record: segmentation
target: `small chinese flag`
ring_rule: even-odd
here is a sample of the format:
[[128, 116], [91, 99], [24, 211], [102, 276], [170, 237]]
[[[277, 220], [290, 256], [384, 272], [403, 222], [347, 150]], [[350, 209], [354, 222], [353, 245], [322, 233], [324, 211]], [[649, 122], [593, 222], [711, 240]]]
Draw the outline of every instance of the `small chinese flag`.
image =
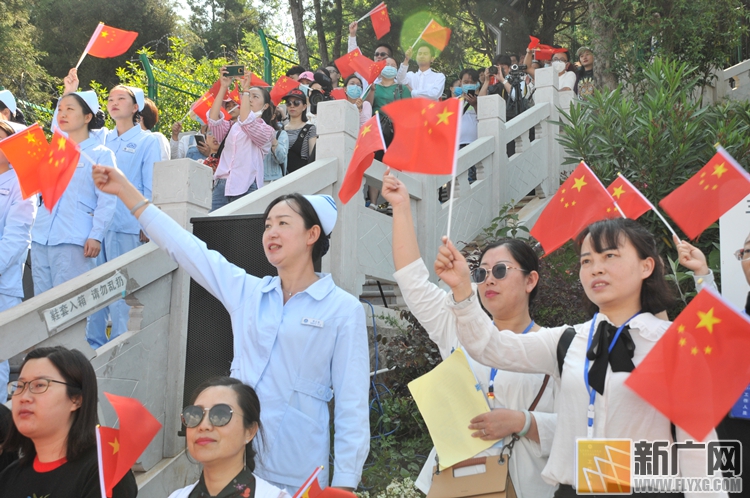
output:
[[540, 43], [540, 39], [533, 36], [529, 36], [530, 40], [530, 42], [527, 48], [531, 50], [532, 50], [538, 47]]
[[345, 100], [347, 97], [345, 88], [336, 88], [331, 92], [331, 96], [336, 100]]
[[270, 87], [271, 85], [258, 76], [251, 72], [250, 74], [251, 76], [251, 82], [250, 82], [252, 86], [266, 87]]
[[112, 497], [112, 490], [136, 462], [156, 435], [162, 426], [158, 421], [137, 399], [110, 394], [105, 392], [106, 396], [112, 405], [119, 419], [119, 429], [97, 427], [97, 436], [100, 476], [104, 487], [103, 492], [108, 497]]
[[346, 79], [356, 71], [352, 67], [352, 62], [357, 58], [363, 56], [359, 48], [356, 48], [343, 56], [335, 60], [335, 65], [339, 70], [342, 78]]
[[293, 496], [292, 498], [356, 498], [356, 494], [343, 490], [330, 487], [323, 489], [320, 488], [317, 477], [323, 467], [318, 467]]
[[292, 79], [286, 76], [282, 76], [275, 84], [271, 90], [270, 93], [271, 98], [274, 105], [279, 105], [283, 97], [291, 90], [300, 86], [299, 82]]
[[348, 202], [357, 192], [361, 191], [362, 181], [365, 172], [372, 163], [375, 151], [386, 150], [385, 141], [383, 137], [378, 114], [376, 114], [366, 121], [361, 128], [352, 157], [350, 161], [343, 181], [339, 193], [339, 197], [344, 204]]
[[14, 169], [18, 178], [23, 198], [27, 199], [40, 191], [37, 168], [40, 162], [47, 155], [48, 144], [42, 128], [37, 122], [22, 131], [17, 132], [0, 142], [0, 149]]
[[690, 239], [695, 239], [703, 231], [744, 198], [750, 191], [750, 176], [723, 148], [718, 147], [717, 152], [709, 162], [691, 178], [658, 203], [680, 227]]
[[[191, 106], [190, 110], [203, 120], [206, 120], [209, 112], [215, 100], [215, 94], [211, 94], [211, 90], [209, 90]], [[219, 109], [223, 119], [228, 120], [232, 118], [227, 111], [222, 107]]]
[[440, 25], [440, 24], [433, 20], [431, 20], [420, 38], [440, 51], [444, 50], [448, 43], [451, 35], [451, 29]]
[[546, 255], [559, 248], [593, 222], [612, 217], [621, 216], [616, 207], [613, 199], [596, 176], [586, 164], [582, 161], [557, 191], [548, 204], [529, 233], [541, 244]]
[[353, 58], [349, 67], [359, 74], [369, 82], [374, 82], [381, 72], [387, 63], [387, 61], [383, 60], [376, 62], [363, 55]]
[[616, 202], [621, 212], [628, 218], [635, 220], [648, 211], [655, 208], [651, 202], [629, 181], [619, 172], [617, 178], [607, 188], [607, 190]]
[[40, 188], [45, 205], [50, 212], [63, 194], [74, 174], [80, 155], [80, 149], [77, 144], [71, 141], [55, 129], [46, 155], [41, 160], [37, 168]]
[[747, 360], [747, 353], [750, 349], [750, 319], [737, 311], [726, 301], [714, 291], [704, 288], [679, 315], [657, 343], [629, 376], [625, 384], [672, 421], [696, 439], [701, 441], [721, 421], [750, 382], [750, 364]]
[[450, 99], [438, 102], [422, 98], [396, 100], [383, 107], [382, 111], [390, 117], [394, 127], [394, 137], [383, 159], [384, 163], [397, 170], [437, 175], [449, 175], [453, 173], [456, 159], [462, 101], [458, 99]]
[[[224, 97], [225, 100], [230, 99], [240, 106], [240, 99], [239, 88], [233, 82]], [[209, 94], [215, 98], [217, 97], [220, 90], [221, 84], [220, 80], [217, 80], [208, 91], [206, 94]]]
[[376, 35], [377, 39], [379, 39], [386, 35], [390, 30], [391, 24], [387, 8], [383, 3], [383, 7], [377, 10], [370, 15], [374, 31]]
[[536, 48], [534, 55], [534, 60], [551, 60], [554, 54], [559, 53], [565, 52], [567, 50], [564, 48], [556, 48], [548, 45], [540, 44]]
[[124, 54], [131, 46], [137, 37], [139, 33], [117, 29], [99, 23], [86, 48], [85, 52], [92, 56], [100, 58], [109, 58], [118, 56]]

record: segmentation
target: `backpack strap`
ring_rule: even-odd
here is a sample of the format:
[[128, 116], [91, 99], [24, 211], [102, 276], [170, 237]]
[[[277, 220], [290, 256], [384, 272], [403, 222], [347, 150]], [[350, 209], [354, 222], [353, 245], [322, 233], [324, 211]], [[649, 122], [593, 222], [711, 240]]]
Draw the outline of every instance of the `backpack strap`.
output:
[[528, 411], [532, 411], [535, 409], [539, 402], [549, 381], [550, 377], [551, 376], [547, 374], [544, 378], [542, 385], [537, 395], [530, 406], [528, 410]]
[[558, 342], [557, 349], [557, 356], [558, 370], [560, 375], [562, 375], [564, 360], [568, 350], [576, 334], [576, 330], [572, 327], [568, 327], [563, 333]]

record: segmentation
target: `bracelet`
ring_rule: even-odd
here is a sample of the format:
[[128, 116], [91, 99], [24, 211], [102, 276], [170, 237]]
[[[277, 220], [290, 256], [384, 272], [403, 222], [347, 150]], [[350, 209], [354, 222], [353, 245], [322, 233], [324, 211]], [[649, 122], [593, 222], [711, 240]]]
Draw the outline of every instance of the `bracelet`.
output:
[[133, 216], [137, 210], [144, 206], [145, 206], [151, 202], [147, 199], [144, 199], [136, 204], [130, 211], [130, 212]]
[[519, 437], [525, 437], [528, 432], [531, 426], [532, 418], [530, 412], [527, 410], [522, 410], [525, 416], [525, 422], [523, 427], [521, 431], [516, 434]]

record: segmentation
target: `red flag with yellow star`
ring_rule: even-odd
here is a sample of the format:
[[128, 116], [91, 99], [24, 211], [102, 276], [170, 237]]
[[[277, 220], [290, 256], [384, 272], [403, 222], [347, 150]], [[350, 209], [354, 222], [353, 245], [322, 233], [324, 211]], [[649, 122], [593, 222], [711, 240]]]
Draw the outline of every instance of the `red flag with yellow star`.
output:
[[132, 45], [138, 35], [138, 32], [127, 31], [115, 28], [99, 23], [86, 48], [85, 53], [98, 58], [109, 58], [118, 56], [124, 54]]
[[97, 427], [97, 436], [100, 478], [103, 494], [111, 498], [113, 489], [137, 461], [158, 432], [162, 426], [158, 421], [137, 399], [110, 394], [105, 392], [105, 395], [113, 407], [119, 420], [119, 429], [104, 427]]
[[386, 145], [383, 137], [378, 114], [376, 115], [367, 120], [361, 128], [354, 150], [338, 195], [343, 204], [347, 203], [355, 194], [361, 190], [364, 173], [372, 163], [375, 151], [386, 150]]
[[439, 51], [444, 50], [450, 39], [452, 32], [450, 28], [444, 27], [434, 20], [431, 20], [423, 32], [420, 38], [434, 47]]
[[686, 307], [647, 355], [629, 376], [625, 384], [674, 423], [698, 440], [702, 440], [724, 417], [750, 382], [750, 364], [745, 357], [750, 349], [750, 319], [736, 310], [718, 294], [705, 287]]
[[607, 190], [616, 202], [620, 210], [626, 217], [634, 220], [638, 218], [648, 211], [655, 208], [651, 202], [629, 181], [619, 172], [617, 177], [607, 188]]
[[590, 224], [603, 219], [621, 216], [613, 199], [590, 168], [582, 161], [556, 192], [532, 228], [530, 233], [542, 246], [546, 254], [553, 252], [579, 233]]
[[354, 493], [340, 489], [331, 487], [327, 487], [323, 489], [320, 488], [317, 477], [323, 467], [318, 467], [293, 496], [292, 498], [357, 498]]
[[[211, 89], [194, 103], [192, 105], [190, 110], [203, 120], [207, 122], [207, 116], [215, 100], [216, 95], [211, 93]], [[229, 113], [221, 106], [220, 112], [223, 119], [227, 120], [231, 119]]]
[[354, 57], [349, 67], [359, 74], [369, 82], [374, 82], [380, 74], [387, 63], [387, 61], [383, 60], [376, 62], [363, 55], [358, 57]]
[[352, 64], [355, 59], [359, 57], [364, 57], [359, 48], [357, 48], [344, 55], [334, 61], [336, 68], [340, 71], [341, 77], [345, 79], [354, 73], [355, 69], [352, 68]]
[[379, 39], [386, 35], [390, 31], [391, 25], [390, 18], [389, 18], [387, 6], [383, 3], [383, 7], [377, 10], [370, 15], [374, 31], [377, 39]]
[[39, 163], [37, 168], [40, 190], [44, 200], [44, 204], [50, 212], [63, 194], [74, 174], [80, 155], [80, 149], [77, 144], [62, 135], [59, 131], [55, 130], [46, 154]]
[[394, 101], [384, 106], [381, 111], [389, 116], [394, 126], [394, 137], [383, 159], [384, 163], [397, 170], [436, 175], [449, 175], [453, 173], [456, 160], [462, 101], [458, 99], [448, 99], [441, 102], [437, 102], [423, 98], [413, 98]]
[[750, 191], [750, 176], [723, 148], [718, 147], [717, 152], [709, 162], [691, 178], [658, 203], [679, 226], [689, 238], [694, 239], [703, 231], [744, 198]]
[[40, 191], [39, 179], [37, 168], [42, 158], [46, 156], [49, 145], [42, 129], [37, 122], [22, 131], [17, 132], [0, 142], [0, 149], [14, 169], [18, 178], [23, 198], [27, 199]]
[[279, 78], [273, 87], [270, 92], [270, 96], [272, 101], [274, 105], [278, 106], [284, 96], [286, 96], [289, 92], [291, 90], [300, 86], [299, 82], [292, 79], [286, 76], [281, 76], [283, 77]]

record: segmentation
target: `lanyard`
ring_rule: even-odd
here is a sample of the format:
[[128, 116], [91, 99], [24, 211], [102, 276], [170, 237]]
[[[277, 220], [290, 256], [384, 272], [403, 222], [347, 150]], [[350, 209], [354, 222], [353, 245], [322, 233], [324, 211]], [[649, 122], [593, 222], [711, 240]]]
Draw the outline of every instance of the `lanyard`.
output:
[[[592, 319], [585, 356], [584, 373], [584, 379], [585, 385], [590, 397], [587, 415], [587, 438], [593, 438], [593, 428], [595, 411], [594, 406], [596, 391], [589, 386], [589, 369], [590, 361], [588, 357], [588, 352], [591, 347], [598, 311]], [[631, 317], [618, 328], [608, 348], [608, 353], [611, 353], [619, 337], [624, 329], [633, 318], [640, 314], [640, 311]]]
[[[499, 369], [491, 368], [490, 377], [487, 396], [490, 399], [494, 399], [494, 380], [497, 373]], [[533, 319], [530, 324], [526, 327], [522, 333], [522, 335], [528, 333], [535, 324]]]

